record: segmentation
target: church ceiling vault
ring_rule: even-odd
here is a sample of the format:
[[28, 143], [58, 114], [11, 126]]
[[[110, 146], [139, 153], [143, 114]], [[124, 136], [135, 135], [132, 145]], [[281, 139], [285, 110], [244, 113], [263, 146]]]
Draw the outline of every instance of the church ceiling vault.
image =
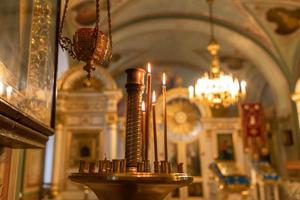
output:
[[[111, 0], [112, 8], [114, 53], [118, 59], [114, 60], [107, 68], [115, 78], [128, 67], [139, 66], [149, 61], [161, 66], [169, 65], [188, 68], [189, 73], [199, 74], [208, 69], [208, 55], [205, 50], [209, 39], [208, 8], [205, 0]], [[289, 96], [300, 73], [298, 71], [300, 58], [296, 53], [300, 54], [300, 33], [299, 29], [294, 28], [292, 32], [284, 35], [278, 33], [278, 22], [270, 19], [269, 13], [279, 8], [290, 11], [287, 18], [291, 18], [293, 26], [298, 26], [295, 14], [300, 6], [300, 2], [296, 0], [216, 0], [214, 6], [214, 13], [216, 25], [216, 35], [221, 45], [221, 62], [225, 70], [235, 74], [239, 77], [245, 76], [247, 62], [257, 70], [251, 71], [253, 76], [261, 74], [257, 80], [264, 80], [262, 85], [267, 84], [273, 96], [274, 103], [280, 107], [281, 113], [291, 109], [283, 105], [289, 105]], [[73, 33], [77, 28], [91, 25], [95, 17], [92, 11], [94, 0], [73, 0], [70, 6], [71, 11], [67, 17], [66, 34]], [[105, 4], [102, 0], [101, 8], [101, 29], [107, 31]], [[258, 95], [254, 95], [256, 100]]]

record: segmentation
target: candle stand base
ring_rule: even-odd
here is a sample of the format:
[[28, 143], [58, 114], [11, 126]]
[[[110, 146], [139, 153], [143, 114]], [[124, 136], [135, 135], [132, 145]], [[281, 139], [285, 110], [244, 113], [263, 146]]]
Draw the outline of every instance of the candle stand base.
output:
[[116, 173], [104, 175], [103, 174], [81, 173], [73, 173], [69, 178], [73, 181], [84, 185], [89, 187], [96, 195], [100, 200], [160, 200], [164, 199], [167, 195], [169, 193], [175, 189], [185, 186], [192, 182], [193, 178], [189, 176], [184, 173], [160, 173], [138, 172], [128, 172], [124, 173]]

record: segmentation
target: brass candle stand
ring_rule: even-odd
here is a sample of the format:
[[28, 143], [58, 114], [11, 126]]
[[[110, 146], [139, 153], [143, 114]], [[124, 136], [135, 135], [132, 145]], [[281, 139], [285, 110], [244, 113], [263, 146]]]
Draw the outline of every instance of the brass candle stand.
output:
[[73, 181], [89, 187], [96, 194], [99, 199], [108, 200], [161, 200], [169, 193], [175, 189], [185, 186], [192, 182], [193, 178], [184, 173], [183, 172], [183, 164], [179, 163], [173, 168], [176, 168], [172, 171], [171, 163], [166, 161], [156, 162], [152, 163], [156, 172], [151, 172], [149, 161], [142, 161], [141, 149], [142, 147], [141, 143], [142, 119], [141, 107], [142, 95], [144, 87], [144, 80], [145, 70], [138, 68], [135, 68], [126, 70], [127, 76], [127, 82], [126, 87], [128, 95], [127, 102], [126, 136], [125, 153], [125, 159], [114, 160], [110, 161], [106, 159], [102, 160], [97, 163], [93, 162], [87, 163], [81, 160], [78, 173], [73, 173], [69, 178]]

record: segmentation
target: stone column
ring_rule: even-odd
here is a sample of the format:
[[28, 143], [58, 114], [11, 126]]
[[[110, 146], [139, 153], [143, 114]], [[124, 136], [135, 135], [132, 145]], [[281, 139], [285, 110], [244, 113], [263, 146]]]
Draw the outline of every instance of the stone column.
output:
[[117, 156], [117, 127], [116, 114], [114, 113], [107, 113], [106, 116], [104, 132], [104, 143], [103, 141], [104, 152], [106, 155], [108, 159], [115, 159]]
[[52, 185], [51, 189], [52, 193], [53, 196], [57, 196], [59, 194], [60, 186], [61, 183], [60, 182], [63, 178], [61, 175], [61, 173], [63, 169], [62, 168], [64, 150], [63, 146], [64, 147], [63, 137], [64, 131], [63, 124], [60, 123], [56, 125], [55, 129], [55, 133], [54, 152], [53, 166], [52, 177]]

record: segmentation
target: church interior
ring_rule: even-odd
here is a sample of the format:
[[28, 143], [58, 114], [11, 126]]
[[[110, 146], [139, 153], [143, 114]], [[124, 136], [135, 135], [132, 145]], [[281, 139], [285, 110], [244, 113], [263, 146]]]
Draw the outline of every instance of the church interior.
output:
[[300, 200], [300, 0], [25, 0], [2, 0], [0, 4], [0, 138], [0, 200], [195, 200]]

